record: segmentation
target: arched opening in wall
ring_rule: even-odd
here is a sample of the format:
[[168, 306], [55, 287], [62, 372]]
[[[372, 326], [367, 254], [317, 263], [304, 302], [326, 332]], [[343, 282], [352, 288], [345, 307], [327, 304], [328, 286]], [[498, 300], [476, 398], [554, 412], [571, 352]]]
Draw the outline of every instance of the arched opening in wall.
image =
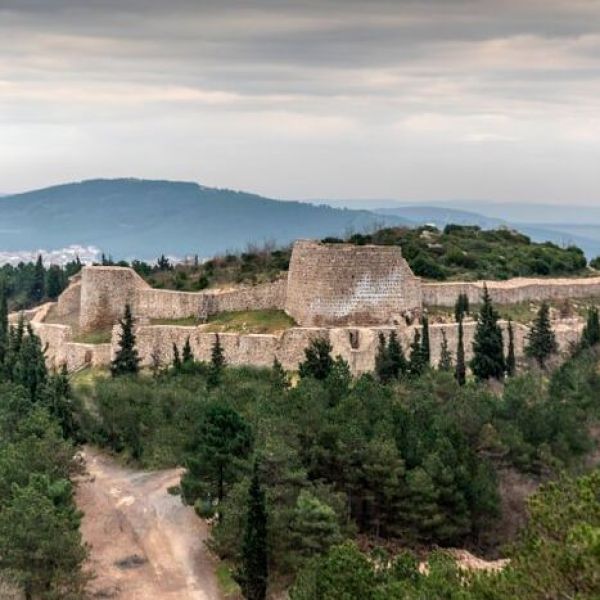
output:
[[84, 362], [86, 365], [90, 365], [92, 361], [93, 354], [91, 350], [86, 350], [84, 356]]
[[350, 330], [349, 333], [349, 340], [351, 348], [355, 350], [359, 348], [360, 342], [359, 335], [359, 331], [357, 330]]

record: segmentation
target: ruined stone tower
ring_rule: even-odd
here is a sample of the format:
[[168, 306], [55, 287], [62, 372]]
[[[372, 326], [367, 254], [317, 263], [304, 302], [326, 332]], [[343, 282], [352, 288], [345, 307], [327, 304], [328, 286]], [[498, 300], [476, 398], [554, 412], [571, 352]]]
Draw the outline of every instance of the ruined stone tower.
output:
[[421, 282], [411, 271], [398, 246], [359, 246], [348, 244], [328, 244], [304, 240], [299, 240], [294, 245], [289, 270], [285, 311], [302, 326], [388, 325], [400, 320], [408, 312], [415, 313], [421, 311]]

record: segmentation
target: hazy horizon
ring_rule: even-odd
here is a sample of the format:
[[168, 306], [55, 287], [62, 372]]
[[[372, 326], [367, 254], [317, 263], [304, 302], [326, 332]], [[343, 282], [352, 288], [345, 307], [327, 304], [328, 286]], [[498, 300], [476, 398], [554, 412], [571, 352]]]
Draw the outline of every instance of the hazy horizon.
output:
[[10, 194], [83, 179], [126, 177], [194, 181], [208, 186], [244, 190], [279, 199], [387, 199], [418, 204], [460, 201], [600, 205], [600, 178], [596, 175], [600, 149], [600, 3], [589, 0], [405, 0], [401, 1], [309, 0], [283, 4], [265, 0], [233, 2], [134, 0], [0, 0], [0, 193]]

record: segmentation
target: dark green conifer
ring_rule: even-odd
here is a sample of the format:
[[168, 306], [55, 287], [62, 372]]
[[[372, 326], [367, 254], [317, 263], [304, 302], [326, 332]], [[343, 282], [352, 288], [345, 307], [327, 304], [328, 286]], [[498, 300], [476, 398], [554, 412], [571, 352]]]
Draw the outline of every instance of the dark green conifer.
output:
[[503, 344], [502, 331], [498, 323], [499, 316], [492, 303], [487, 287], [485, 285], [476, 327], [473, 345], [473, 357], [470, 363], [472, 372], [478, 380], [486, 380], [492, 378], [500, 380], [504, 377], [506, 367]]
[[516, 362], [514, 340], [514, 331], [512, 322], [509, 318], [507, 327], [508, 337], [508, 345], [506, 361], [506, 373], [508, 377], [514, 376], [516, 372]]
[[281, 390], [285, 389], [289, 387], [289, 380], [288, 376], [283, 367], [280, 361], [276, 358], [274, 358], [272, 369], [272, 377], [273, 383], [276, 388]]
[[172, 365], [175, 372], [180, 372], [182, 368], [182, 362], [180, 354], [179, 349], [176, 344], [177, 343], [173, 343], [173, 354]]
[[211, 359], [208, 380], [209, 385], [214, 386], [220, 384], [222, 372], [226, 365], [226, 361], [220, 339], [219, 335], [215, 333], [215, 340], [211, 352]]
[[136, 339], [134, 329], [134, 320], [130, 305], [127, 303], [125, 306], [124, 318], [119, 320], [121, 328], [120, 338], [118, 344], [118, 349], [114, 358], [111, 364], [111, 373], [113, 377], [122, 375], [133, 374], [137, 374], [139, 370], [139, 365], [140, 359], [136, 347]]
[[38, 255], [34, 270], [32, 286], [29, 295], [31, 302], [38, 303], [42, 301], [45, 296], [45, 270], [43, 264], [42, 256]]
[[334, 360], [331, 355], [332, 347], [329, 341], [324, 338], [317, 338], [312, 340], [309, 346], [305, 350], [305, 361], [299, 365], [299, 373], [301, 378], [310, 377], [323, 381], [327, 378], [333, 366]]
[[12, 371], [12, 380], [16, 383], [21, 385], [28, 390], [31, 401], [34, 402], [38, 399], [47, 378], [47, 370], [45, 362], [45, 357], [40, 338], [34, 333], [29, 323], [26, 328], [26, 335], [21, 334], [22, 338]]
[[466, 365], [464, 343], [464, 336], [463, 321], [461, 317], [458, 322], [458, 337], [456, 357], [455, 378], [459, 385], [465, 385], [466, 381]]
[[448, 372], [452, 371], [453, 365], [452, 355], [449, 349], [447, 337], [446, 332], [442, 329], [442, 339], [440, 353], [440, 357], [438, 365], [438, 370]]
[[454, 309], [456, 323], [463, 319], [469, 312], [469, 302], [468, 297], [466, 293], [460, 293], [457, 298]]
[[268, 576], [267, 516], [265, 495], [260, 482], [258, 464], [255, 464], [248, 494], [248, 506], [242, 546], [242, 563], [239, 575], [239, 581], [244, 597], [248, 600], [265, 600], [267, 592]]
[[9, 334], [8, 311], [8, 307], [6, 286], [4, 280], [0, 280], [0, 375], [2, 374], [6, 356], [8, 350]]
[[527, 344], [525, 348], [525, 353], [527, 356], [535, 359], [540, 367], [543, 368], [547, 359], [558, 351], [557, 341], [551, 326], [549, 315], [549, 304], [543, 301], [527, 337]]
[[413, 341], [410, 347], [409, 362], [409, 374], [414, 377], [421, 375], [424, 371], [426, 367], [423, 356], [420, 331], [415, 329]]
[[586, 325], [585, 325], [583, 330], [581, 340], [581, 346], [585, 348], [593, 347], [600, 343], [600, 322], [598, 309], [596, 306], [592, 306], [588, 309]]
[[188, 336], [184, 345], [182, 353], [182, 362], [184, 366], [188, 366], [194, 364], [194, 356], [191, 347], [190, 340], [189, 336]]
[[429, 326], [428, 317], [424, 315], [421, 321], [422, 326], [421, 337], [421, 349], [422, 361], [425, 367], [429, 366], [430, 362], [430, 349]]
[[56, 265], [51, 265], [48, 270], [46, 285], [46, 293], [49, 299], [55, 300], [60, 294], [63, 288], [63, 273], [60, 267]]
[[392, 376], [397, 379], [401, 376], [406, 374], [408, 367], [402, 346], [394, 329], [390, 334], [388, 341], [387, 352], [391, 369]]

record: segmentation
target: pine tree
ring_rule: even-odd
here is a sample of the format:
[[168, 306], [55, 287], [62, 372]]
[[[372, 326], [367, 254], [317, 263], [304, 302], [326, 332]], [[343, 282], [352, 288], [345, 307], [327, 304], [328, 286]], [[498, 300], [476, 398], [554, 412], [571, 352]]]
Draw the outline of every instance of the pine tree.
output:
[[464, 336], [463, 321], [461, 317], [458, 322], [458, 338], [456, 356], [455, 378], [459, 385], [463, 386], [466, 382], [466, 366], [464, 344]]
[[265, 600], [267, 591], [268, 579], [267, 513], [265, 495], [260, 482], [258, 464], [255, 464], [248, 494], [248, 506], [242, 546], [242, 564], [239, 576], [239, 581], [244, 597], [248, 600]]
[[34, 303], [38, 303], [42, 301], [45, 296], [45, 270], [43, 264], [42, 256], [38, 255], [34, 270], [33, 281], [29, 296], [31, 301]]
[[509, 318], [507, 327], [508, 335], [508, 345], [506, 363], [506, 373], [508, 377], [514, 376], [516, 372], [516, 362], [514, 340], [514, 331], [512, 322]]
[[554, 332], [553, 332], [549, 316], [549, 303], [543, 302], [532, 325], [529, 333], [527, 337], [527, 344], [525, 348], [525, 353], [527, 356], [535, 359], [540, 367], [543, 368], [548, 357], [554, 354], [558, 351], [558, 347]]
[[421, 324], [422, 324], [421, 339], [421, 350], [422, 360], [425, 367], [429, 366], [430, 362], [430, 348], [429, 325], [428, 318], [426, 315], [422, 317]]
[[194, 356], [191, 347], [190, 340], [189, 336], [188, 336], [184, 345], [182, 355], [182, 360], [183, 366], [188, 366], [194, 364]]
[[9, 331], [7, 295], [6, 286], [4, 280], [0, 280], [0, 285], [0, 375], [2, 374], [7, 352], [8, 352]]
[[498, 323], [499, 316], [492, 303], [487, 287], [485, 285], [476, 327], [473, 345], [473, 358], [470, 363], [472, 372], [478, 380], [497, 379], [502, 379], [506, 369], [503, 344], [502, 331]]
[[581, 339], [581, 346], [585, 348], [593, 347], [600, 343], [600, 322], [598, 308], [595, 306], [591, 306], [588, 310], [586, 325], [584, 327]]
[[440, 357], [438, 365], [438, 370], [448, 372], [452, 371], [453, 363], [452, 359], [452, 355], [449, 349], [447, 337], [446, 332], [442, 329], [442, 340], [440, 353]]
[[46, 291], [48, 298], [53, 300], [57, 298], [60, 294], [63, 288], [63, 273], [60, 267], [56, 265], [51, 265], [48, 270], [46, 285]]
[[114, 358], [111, 364], [111, 373], [113, 377], [121, 375], [132, 374], [137, 374], [139, 370], [139, 365], [140, 359], [136, 347], [136, 339], [134, 329], [134, 321], [130, 305], [127, 303], [125, 306], [124, 318], [119, 320], [121, 328], [120, 338], [118, 344], [118, 349]]
[[418, 376], [422, 374], [426, 367], [422, 351], [421, 336], [419, 330], [415, 330], [413, 341], [410, 347], [409, 364], [409, 372], [411, 376]]
[[469, 314], [469, 302], [468, 297], [466, 293], [460, 293], [457, 298], [454, 309], [456, 323], [463, 319], [465, 315]]
[[216, 334], [214, 343], [211, 352], [211, 359], [208, 380], [209, 385], [214, 386], [220, 384], [222, 372], [226, 365], [226, 361], [220, 339], [219, 335]]
[[331, 355], [332, 347], [329, 341], [323, 338], [317, 338], [312, 340], [308, 348], [305, 349], [305, 361], [299, 365], [299, 373], [301, 378], [310, 377], [323, 381], [327, 378], [333, 366], [334, 360]]

